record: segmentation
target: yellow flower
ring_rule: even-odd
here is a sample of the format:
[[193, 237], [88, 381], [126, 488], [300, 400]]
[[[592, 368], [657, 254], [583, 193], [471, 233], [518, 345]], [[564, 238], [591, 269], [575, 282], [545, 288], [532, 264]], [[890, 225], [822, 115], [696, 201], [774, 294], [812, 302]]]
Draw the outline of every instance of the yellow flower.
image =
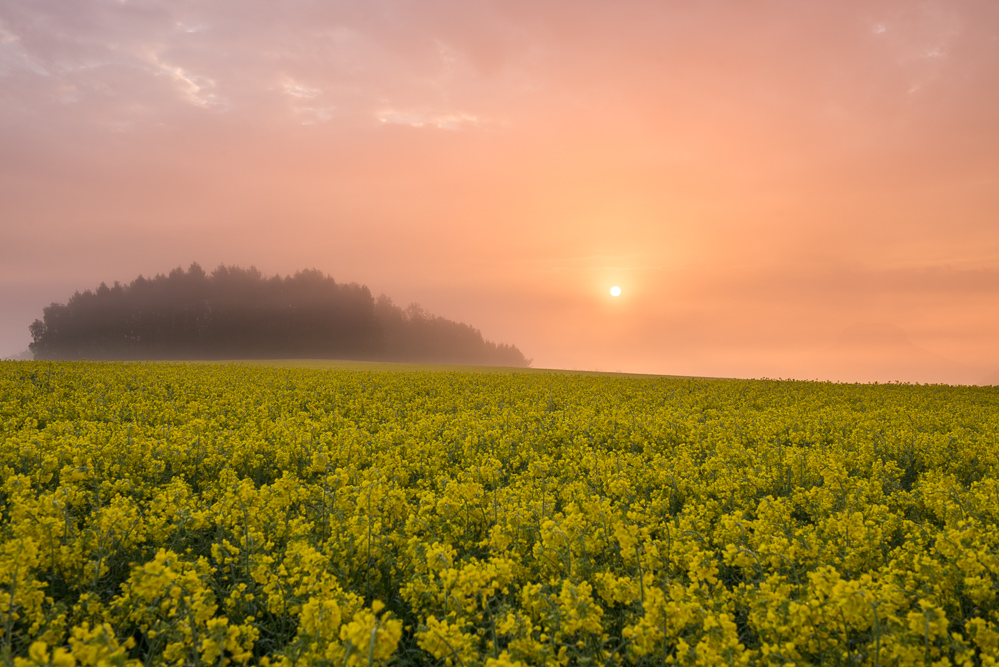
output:
[[388, 660], [395, 651], [402, 636], [402, 622], [396, 619], [391, 619], [388, 613], [377, 615], [385, 606], [376, 599], [369, 609], [363, 609], [355, 613], [351, 621], [340, 628], [339, 636], [346, 649], [346, 667], [353, 667], [372, 664], [382, 664]]

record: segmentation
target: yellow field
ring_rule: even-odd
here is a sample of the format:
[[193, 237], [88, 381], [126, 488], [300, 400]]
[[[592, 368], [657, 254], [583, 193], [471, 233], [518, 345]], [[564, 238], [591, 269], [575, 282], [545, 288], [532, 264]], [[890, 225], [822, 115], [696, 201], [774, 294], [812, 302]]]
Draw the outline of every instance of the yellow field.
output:
[[322, 359], [263, 359], [257, 360], [194, 361], [179, 362], [184, 364], [197, 363], [231, 365], [262, 366], [276, 368], [307, 368], [311, 369], [392, 372], [397, 372], [502, 373], [516, 373], [558, 375], [576, 375], [639, 378], [668, 377], [689, 379], [690, 376], [677, 376], [583, 370], [550, 369], [504, 366], [482, 366], [365, 361]]
[[800, 664], [831, 665], [995, 664], [999, 649], [999, 391], [995, 388], [720, 380], [529, 372], [393, 369], [276, 367], [272, 365], [1, 362], [0, 381], [0, 665], [250, 664], [352, 665]]

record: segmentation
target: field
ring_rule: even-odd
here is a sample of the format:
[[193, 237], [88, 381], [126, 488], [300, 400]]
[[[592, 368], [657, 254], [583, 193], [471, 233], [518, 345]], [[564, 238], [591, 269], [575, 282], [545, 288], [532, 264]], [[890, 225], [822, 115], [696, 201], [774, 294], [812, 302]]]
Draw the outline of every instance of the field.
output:
[[721, 380], [574, 374], [274, 367], [265, 365], [2, 362], [0, 371], [0, 665], [444, 665], [453, 666], [654, 664], [993, 665], [999, 655], [999, 394], [997, 388]]

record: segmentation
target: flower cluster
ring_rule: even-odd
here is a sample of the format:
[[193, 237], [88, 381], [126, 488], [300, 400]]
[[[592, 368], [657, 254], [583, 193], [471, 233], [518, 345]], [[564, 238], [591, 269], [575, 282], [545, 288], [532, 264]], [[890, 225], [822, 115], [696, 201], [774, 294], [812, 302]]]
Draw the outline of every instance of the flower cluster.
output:
[[0, 664], [17, 666], [262, 665], [442, 665], [466, 667], [676, 664], [999, 665], [999, 397], [994, 388], [646, 378], [495, 372], [373, 372], [199, 364], [0, 362]]

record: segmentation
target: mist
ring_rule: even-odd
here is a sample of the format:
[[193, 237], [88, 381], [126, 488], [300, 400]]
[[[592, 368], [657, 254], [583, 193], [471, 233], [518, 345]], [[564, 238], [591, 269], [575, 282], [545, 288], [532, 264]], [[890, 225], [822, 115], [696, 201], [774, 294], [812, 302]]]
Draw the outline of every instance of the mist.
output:
[[709, 3], [428, 2], [417, 5], [385, 0], [344, 7], [299, 0], [275, 6], [226, 0], [203, 6], [152, 0], [128, 3], [0, 2], [0, 354], [20, 354], [31, 340], [28, 328], [48, 304], [122, 276], [155, 275], [185, 264], [255, 266], [267, 276], [309, 267], [480, 330], [485, 339], [513, 343], [539, 367], [734, 377], [985, 383], [999, 376], [999, 228], [994, 219], [999, 206], [999, 5], [979, 2]]

